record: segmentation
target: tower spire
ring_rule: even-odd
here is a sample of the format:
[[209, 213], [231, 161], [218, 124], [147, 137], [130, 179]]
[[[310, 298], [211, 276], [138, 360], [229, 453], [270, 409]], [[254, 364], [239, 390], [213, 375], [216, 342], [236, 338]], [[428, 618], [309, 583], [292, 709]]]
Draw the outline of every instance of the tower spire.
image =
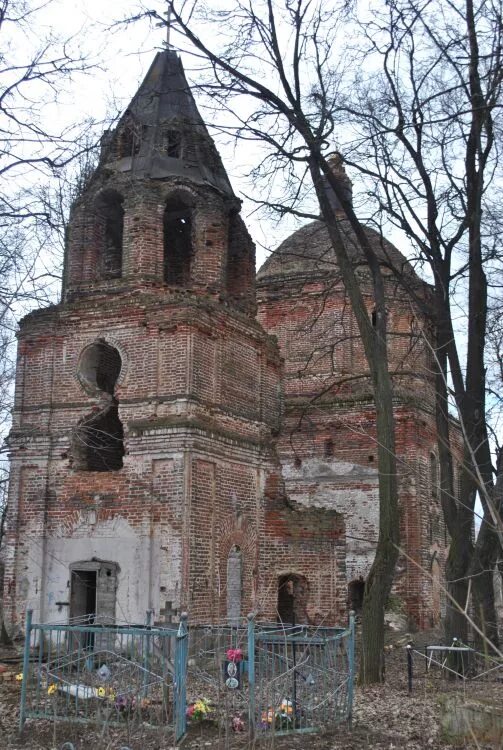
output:
[[133, 177], [159, 179], [178, 176], [200, 184], [211, 185], [219, 191], [234, 197], [233, 191], [216, 147], [202, 119], [186, 79], [182, 63], [178, 55], [169, 45], [169, 19], [168, 21], [166, 49], [158, 53], [137, 92], [131, 101], [110, 141], [110, 148], [105, 157], [106, 162], [121, 160], [119, 167], [121, 172], [130, 171]]

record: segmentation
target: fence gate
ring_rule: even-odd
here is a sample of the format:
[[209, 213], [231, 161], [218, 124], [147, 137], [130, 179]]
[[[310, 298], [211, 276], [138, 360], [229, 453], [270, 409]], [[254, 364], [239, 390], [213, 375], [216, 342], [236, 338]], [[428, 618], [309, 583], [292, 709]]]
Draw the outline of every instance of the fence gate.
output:
[[75, 624], [69, 625], [33, 624], [30, 610], [27, 611], [20, 716], [20, 730], [27, 718], [42, 718], [57, 721], [106, 724], [131, 730], [142, 726], [172, 728], [176, 739], [180, 738], [186, 731], [186, 672], [188, 628], [184, 616], [177, 630], [150, 626], [148, 616], [146, 625]]

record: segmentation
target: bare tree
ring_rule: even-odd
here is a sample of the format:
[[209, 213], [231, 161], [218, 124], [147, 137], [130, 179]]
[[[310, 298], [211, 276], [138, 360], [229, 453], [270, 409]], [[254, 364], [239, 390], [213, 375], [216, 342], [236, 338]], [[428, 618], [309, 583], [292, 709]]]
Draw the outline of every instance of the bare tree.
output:
[[[255, 171], [255, 177], [272, 183], [280, 172], [290, 190], [288, 200], [275, 201], [270, 195], [266, 202], [270, 207], [305, 216], [299, 197], [314, 190], [337, 260], [340, 271], [358, 326], [369, 369], [375, 399], [378, 449], [380, 521], [376, 555], [366, 584], [362, 618], [363, 632], [363, 650], [361, 662], [361, 678], [365, 683], [383, 680], [382, 659], [384, 636], [384, 611], [392, 584], [399, 546], [399, 526], [392, 389], [388, 368], [385, 288], [380, 261], [356, 215], [343, 185], [333, 172], [327, 159], [328, 144], [333, 136], [333, 104], [340, 78], [329, 62], [340, 10], [325, 9], [324, 4], [288, 0], [283, 4], [266, 1], [250, 4], [238, 2], [231, 12], [211, 11], [196, 2], [180, 8], [169, 2], [171, 20], [214, 73], [212, 80], [200, 85], [211, 94], [214, 105], [225, 112], [225, 128], [242, 138], [262, 143], [268, 151]], [[327, 187], [333, 191], [359, 243], [372, 278], [374, 320], [365, 302], [358, 275], [340, 235], [339, 225]], [[227, 30], [224, 45], [220, 50], [211, 49], [196, 32], [197, 20], [211, 21]], [[166, 18], [154, 10], [144, 14], [165, 25]], [[240, 117], [238, 100], [244, 101], [244, 111], [253, 111]]]
[[94, 66], [78, 47], [78, 40], [58, 38], [54, 34], [40, 35], [39, 15], [49, 3], [38, 4], [29, 0], [0, 0], [0, 309], [0, 547], [2, 540], [6, 507], [8, 472], [6, 436], [9, 428], [15, 369], [15, 335], [18, 319], [35, 306], [40, 307], [54, 302], [59, 292], [64, 231], [64, 217], [69, 205], [68, 190], [60, 188], [74, 173], [73, 162], [80, 157], [84, 158], [90, 150], [94, 125], [91, 121], [58, 125], [52, 108], [58, 103], [66, 85], [74, 75], [92, 70]]
[[[501, 506], [495, 496], [495, 471], [492, 464], [486, 399], [487, 383], [485, 355], [487, 336], [488, 276], [501, 266], [501, 253], [496, 251], [491, 209], [497, 204], [500, 175], [498, 137], [501, 133], [502, 52], [503, 32], [501, 3], [484, 0], [456, 0], [443, 3], [412, 0], [390, 0], [362, 28], [365, 35], [364, 56], [368, 68], [362, 67], [347, 94], [339, 99], [336, 119], [353, 125], [350, 162], [363, 175], [377, 213], [404, 232], [432, 273], [434, 290], [434, 308], [423, 312], [432, 316], [436, 329], [437, 395], [436, 411], [441, 461], [440, 493], [444, 516], [451, 539], [446, 571], [449, 591], [459, 607], [449, 606], [446, 627], [448, 637], [467, 637], [467, 624], [463, 612], [472, 586], [477, 619], [496, 646], [497, 632], [492, 595], [492, 574], [501, 546]], [[449, 403], [451, 395], [456, 406], [465, 443], [465, 453], [458, 494], [454, 485], [449, 430]], [[475, 545], [472, 540], [475, 498], [478, 492], [484, 508], [483, 524]], [[465, 313], [466, 357], [459, 345], [457, 317], [461, 309]]]

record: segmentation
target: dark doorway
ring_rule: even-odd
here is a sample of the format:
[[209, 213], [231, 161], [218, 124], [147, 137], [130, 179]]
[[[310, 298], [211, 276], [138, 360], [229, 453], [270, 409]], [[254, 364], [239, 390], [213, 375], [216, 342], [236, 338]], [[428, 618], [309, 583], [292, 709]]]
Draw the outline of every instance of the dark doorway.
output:
[[307, 579], [303, 576], [295, 574], [287, 574], [278, 578], [278, 596], [277, 603], [278, 621], [287, 624], [308, 624], [307, 607], [307, 603], [309, 595], [309, 585]]
[[[70, 617], [70, 624], [85, 626], [93, 624], [96, 618], [97, 590], [97, 570], [82, 570], [76, 569], [71, 571]], [[84, 649], [91, 650], [94, 646], [94, 633], [82, 632], [70, 633], [70, 650]]]
[[365, 589], [365, 580], [360, 576], [359, 578], [349, 583], [348, 590], [348, 601], [349, 609], [355, 611], [356, 613], [360, 612], [362, 608]]
[[97, 570], [76, 570], [71, 570], [71, 588], [70, 611], [70, 618], [71, 622], [77, 620], [81, 623], [86, 624], [94, 622], [96, 615], [97, 587]]

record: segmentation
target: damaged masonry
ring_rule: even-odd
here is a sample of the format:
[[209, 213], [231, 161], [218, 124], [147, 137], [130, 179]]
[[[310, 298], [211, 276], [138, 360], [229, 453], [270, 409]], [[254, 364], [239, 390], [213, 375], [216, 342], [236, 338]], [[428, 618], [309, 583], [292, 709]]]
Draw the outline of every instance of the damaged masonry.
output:
[[[168, 49], [159, 54], [115, 130], [103, 137], [100, 164], [71, 212], [61, 304], [29, 314], [21, 323], [11, 449], [9, 513], [6, 526], [4, 604], [7, 628], [13, 635], [21, 633], [26, 609], [32, 609], [35, 622], [104, 618], [141, 622], [147, 609], [161, 622], [165, 611], [189, 611], [191, 623], [234, 621], [254, 610], [264, 619], [331, 625], [345, 618], [349, 605], [358, 610], [373, 556], [378, 526], [375, 414], [365, 360], [325, 228], [319, 221], [299, 229], [273, 253], [255, 278], [255, 250], [218, 153], [199, 114], [177, 55]], [[433, 370], [421, 320], [388, 274], [390, 357], [394, 369], [402, 538], [407, 555], [432, 573], [424, 578], [403, 558], [398, 567], [394, 590], [419, 628], [436, 624], [442, 612], [441, 575], [448, 541], [438, 502]], [[383, 265], [398, 264], [413, 277], [414, 273], [398, 250], [368, 228]], [[364, 278], [366, 271], [350, 229], [341, 218], [341, 231]], [[337, 156], [332, 163], [350, 193], [351, 185]], [[370, 283], [365, 296], [371, 311]], [[331, 378], [340, 385], [325, 388]]]

